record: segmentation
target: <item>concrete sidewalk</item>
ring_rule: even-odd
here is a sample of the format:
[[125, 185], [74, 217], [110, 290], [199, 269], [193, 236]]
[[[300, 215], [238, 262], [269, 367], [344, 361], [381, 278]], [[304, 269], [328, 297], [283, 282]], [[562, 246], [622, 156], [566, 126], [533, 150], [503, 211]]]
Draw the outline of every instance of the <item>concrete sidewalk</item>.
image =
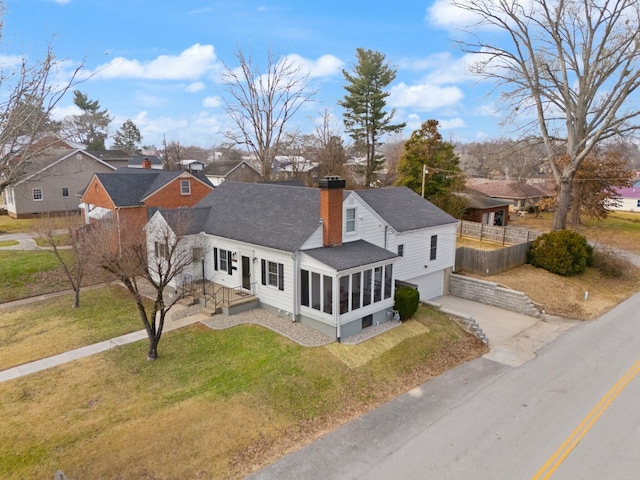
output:
[[13, 234], [4, 234], [0, 235], [0, 241], [15, 241], [19, 243], [11, 246], [0, 247], [0, 250], [35, 250], [39, 249], [34, 238], [34, 234], [30, 233], [15, 233]]
[[[539, 318], [531, 317], [512, 312], [488, 305], [448, 295], [436, 299], [430, 303], [441, 308], [443, 312], [459, 317], [473, 317], [489, 340], [490, 352], [483, 357], [513, 367], [518, 366], [534, 358], [537, 350], [580, 321], [543, 315]], [[0, 383], [111, 349], [118, 346], [147, 339], [146, 330], [141, 330], [124, 335], [5, 370], [0, 372]], [[201, 313], [174, 320], [167, 320], [164, 327], [164, 333], [205, 320], [209, 318]], [[31, 302], [40, 298], [33, 298], [15, 302], [15, 304]], [[57, 294], [42, 295], [43, 299]], [[63, 294], [70, 292], [59, 292]]]
[[515, 368], [536, 357], [535, 352], [581, 321], [543, 314], [539, 317], [532, 317], [485, 304], [458, 297], [447, 295], [435, 299], [429, 303], [440, 307], [442, 311], [451, 315], [466, 318], [473, 318], [488, 338], [491, 351], [483, 357]]
[[[147, 334], [145, 330], [141, 330], [73, 350], [49, 357], [11, 368], [0, 372], [0, 383], [24, 376], [98, 353], [106, 351], [115, 347], [147, 339]], [[197, 314], [174, 320], [166, 320], [164, 326], [163, 333], [202, 321], [206, 316], [201, 314]]]

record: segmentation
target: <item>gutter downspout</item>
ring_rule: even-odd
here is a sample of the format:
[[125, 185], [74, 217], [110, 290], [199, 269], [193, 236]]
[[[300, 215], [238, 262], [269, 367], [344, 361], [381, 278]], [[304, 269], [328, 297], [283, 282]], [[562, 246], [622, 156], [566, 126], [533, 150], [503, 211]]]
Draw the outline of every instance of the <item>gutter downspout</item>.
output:
[[293, 253], [294, 267], [294, 280], [293, 285], [294, 295], [293, 316], [292, 321], [294, 322], [298, 321], [298, 317], [300, 313], [300, 288], [299, 283], [300, 279], [299, 270], [299, 255], [298, 251]]
[[339, 284], [339, 272], [336, 272], [335, 277], [335, 281], [332, 289], [333, 303], [333, 313], [336, 324], [336, 336], [338, 343], [341, 343], [340, 315], [340, 307]]
[[121, 236], [120, 225], [120, 208], [116, 208], [117, 229], [118, 245], [118, 252], [120, 256], [122, 252]]

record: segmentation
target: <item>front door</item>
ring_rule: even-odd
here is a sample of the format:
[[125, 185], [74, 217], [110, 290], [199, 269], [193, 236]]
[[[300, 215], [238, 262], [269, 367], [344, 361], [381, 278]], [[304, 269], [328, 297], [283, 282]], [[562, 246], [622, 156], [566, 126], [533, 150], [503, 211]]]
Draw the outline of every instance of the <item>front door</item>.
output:
[[250, 257], [242, 256], [242, 287], [247, 290], [251, 290], [251, 273], [250, 271], [251, 261]]

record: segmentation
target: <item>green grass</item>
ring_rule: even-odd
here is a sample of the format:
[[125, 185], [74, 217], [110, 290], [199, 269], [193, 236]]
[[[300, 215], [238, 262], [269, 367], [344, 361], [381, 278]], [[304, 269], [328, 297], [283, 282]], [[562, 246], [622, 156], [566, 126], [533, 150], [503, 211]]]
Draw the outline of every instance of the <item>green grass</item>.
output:
[[143, 328], [137, 310], [130, 294], [121, 287], [104, 287], [99, 289], [81, 292], [80, 307], [75, 309], [71, 307], [73, 299], [72, 295], [66, 295], [22, 306], [2, 309], [0, 317], [0, 371], [11, 367], [132, 332]]
[[[146, 342], [139, 342], [0, 385], [0, 415], [4, 422], [0, 434], [0, 478], [46, 478], [59, 468], [72, 478], [244, 478], [254, 466], [269, 462], [286, 450], [295, 447], [445, 370], [484, 351], [447, 317], [430, 308], [421, 308], [415, 321], [427, 328], [416, 329], [407, 323], [371, 340], [384, 343], [384, 336], [394, 336], [389, 347], [358, 368], [351, 368], [330, 350], [344, 346], [304, 348], [267, 329], [247, 324], [218, 332], [198, 325], [167, 333], [159, 345], [160, 358], [154, 362], [146, 361]], [[394, 330], [410, 328], [408, 336]], [[454, 361], [441, 362], [444, 355]]]
[[[59, 262], [51, 251], [13, 251], [0, 251], [0, 303], [37, 295], [53, 291], [57, 291], [70, 288], [69, 284], [59, 275], [52, 276], [52, 278], [47, 278], [47, 274], [55, 271], [60, 268]], [[72, 254], [70, 251], [61, 251], [62, 255], [70, 259]]]
[[15, 240], [7, 240], [3, 241], [0, 241], [0, 247], [7, 247], [14, 246], [19, 244], [19, 242]]
[[[53, 236], [53, 240], [57, 246], [66, 246], [70, 245], [69, 234], [63, 234], [61, 235], [57, 235]], [[45, 248], [51, 248], [50, 243], [44, 240], [38, 236], [34, 236], [34, 240], [38, 247]]]
[[15, 219], [6, 215], [2, 215], [0, 218], [0, 234], [15, 233], [26, 233], [33, 232], [40, 219]]

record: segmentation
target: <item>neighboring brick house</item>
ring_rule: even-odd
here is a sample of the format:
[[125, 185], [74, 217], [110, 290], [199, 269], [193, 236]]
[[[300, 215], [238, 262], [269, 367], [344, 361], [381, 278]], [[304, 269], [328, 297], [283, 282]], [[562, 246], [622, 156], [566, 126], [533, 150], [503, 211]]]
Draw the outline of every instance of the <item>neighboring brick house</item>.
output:
[[466, 220], [491, 226], [500, 226], [504, 227], [508, 226], [510, 201], [498, 199], [471, 192], [462, 192], [456, 194], [465, 200], [466, 207], [465, 209], [464, 220]]
[[205, 176], [184, 171], [157, 170], [148, 168], [124, 169], [108, 173], [95, 174], [82, 194], [80, 205], [84, 222], [89, 223], [104, 219], [112, 219], [120, 237], [123, 225], [129, 228], [143, 227], [147, 221], [158, 209], [169, 208], [192, 207], [213, 190], [213, 186]]
[[555, 193], [543, 184], [534, 184], [514, 182], [510, 182], [482, 179], [470, 179], [466, 181], [468, 188], [489, 197], [504, 200], [510, 203], [510, 211], [517, 212], [524, 210], [535, 205], [540, 201], [546, 198], [553, 197]]

